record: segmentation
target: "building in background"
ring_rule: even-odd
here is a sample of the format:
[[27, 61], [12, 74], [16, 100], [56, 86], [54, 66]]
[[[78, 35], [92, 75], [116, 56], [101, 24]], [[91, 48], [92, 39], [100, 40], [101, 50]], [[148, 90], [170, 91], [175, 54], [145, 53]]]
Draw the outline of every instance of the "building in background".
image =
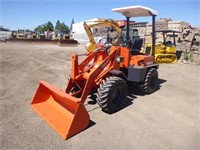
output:
[[[174, 30], [182, 32], [189, 26], [189, 23], [182, 21], [177, 21], [173, 20], [170, 18], [159, 18], [156, 22], [156, 30]], [[88, 37], [85, 31], [83, 26], [83, 22], [73, 23], [72, 30], [73, 38], [79, 42], [80, 43], [88, 43], [89, 41]], [[148, 36], [150, 40], [151, 39], [152, 25], [147, 22], [140, 22], [130, 21], [130, 26], [133, 28], [138, 29], [138, 32], [139, 36], [143, 37]], [[95, 37], [101, 37], [103, 32], [104, 27], [100, 27], [102, 28], [93, 28], [92, 31]], [[126, 20], [120, 20], [116, 21], [118, 22], [120, 27], [125, 27], [126, 25]], [[96, 19], [86, 20], [87, 24], [92, 23], [92, 22], [102, 20], [102, 18], [94, 18]]]
[[182, 21], [174, 21], [172, 20], [168, 22], [168, 28], [169, 30], [173, 30], [183, 32], [189, 25], [189, 23]]
[[183, 32], [185, 28], [186, 29], [189, 25], [189, 23], [182, 21], [177, 20], [173, 20], [170, 18], [161, 18], [157, 20], [156, 23], [156, 30], [168, 30], [166, 29], [171, 30], [173, 30]]
[[144, 35], [151, 35], [152, 29], [152, 24], [147, 23], [146, 26], [146, 34]]
[[[122, 27], [126, 26], [127, 22], [126, 24], [126, 20], [119, 20], [117, 21], [120, 27]], [[134, 24], [136, 22], [134, 21], [129, 21], [130, 24]]]
[[156, 30], [167, 30], [168, 28], [168, 22], [171, 21], [171, 18], [161, 18], [157, 20], [156, 23]]
[[3, 26], [0, 26], [0, 41], [4, 41], [10, 37], [12, 32], [13, 31], [8, 30], [10, 29], [3, 28]]
[[130, 24], [130, 27], [134, 29], [137, 29], [138, 30], [138, 34], [140, 37], [144, 37], [146, 35], [147, 23], [149, 22], [136, 22], [138, 23], [134, 23]]

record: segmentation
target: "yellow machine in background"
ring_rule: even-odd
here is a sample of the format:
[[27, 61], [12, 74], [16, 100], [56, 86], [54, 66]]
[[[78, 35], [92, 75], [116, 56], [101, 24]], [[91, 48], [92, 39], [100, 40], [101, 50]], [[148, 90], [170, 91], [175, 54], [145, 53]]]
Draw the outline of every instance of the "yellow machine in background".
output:
[[18, 29], [16, 34], [16, 38], [19, 39], [23, 39], [27, 38], [26, 30], [24, 29]]
[[78, 43], [78, 41], [73, 39], [70, 35], [66, 30], [62, 31], [55, 31], [54, 34], [51, 35], [52, 44], [59, 44], [57, 45], [62, 46], [66, 44], [73, 44], [77, 45]]
[[[175, 63], [177, 60], [176, 51], [176, 47], [172, 45], [168, 46], [165, 45], [161, 43], [156, 43], [155, 48], [155, 59], [156, 63]], [[144, 52], [150, 55], [152, 55], [152, 53], [151, 49], [152, 45], [150, 44], [149, 43], [146, 47], [146, 52]]]
[[[176, 39], [175, 41], [176, 34], [174, 33], [179, 33], [178, 31], [170, 30], [157, 30], [156, 33], [161, 35], [162, 36], [161, 41], [157, 41], [157, 42], [155, 45], [155, 62], [158, 63], [167, 63], [169, 64], [174, 63], [177, 61], [176, 50]], [[102, 27], [109, 27], [109, 26], [113, 27], [116, 31], [116, 35], [115, 42], [110, 45], [114, 45], [119, 44], [123, 45], [123, 40], [120, 41], [119, 39], [125, 37], [126, 29], [126, 28], [121, 29], [119, 25], [116, 21], [110, 20], [108, 20], [104, 19], [106, 20], [95, 21], [91, 24], [87, 24], [85, 21], [83, 25], [86, 32], [89, 38], [90, 44], [89, 42], [86, 46], [87, 51], [91, 52], [95, 50], [98, 46], [98, 43], [95, 42], [93, 33], [91, 29], [91, 28]], [[140, 38], [138, 34], [138, 30], [136, 29], [129, 29], [130, 37], [128, 37], [134, 41], [139, 40], [137, 41], [141, 41], [137, 49], [134, 45], [138, 45], [134, 42], [133, 50], [134, 49], [141, 50], [140, 52], [143, 53], [145, 53], [149, 55], [152, 55], [152, 44], [148, 44], [144, 47], [146, 48], [142, 50], [141, 49], [142, 43], [144, 39]], [[128, 43], [128, 41], [124, 42], [127, 43]], [[172, 36], [172, 40], [171, 38]]]
[[117, 45], [115, 44], [119, 43], [119, 36], [121, 32], [121, 29], [119, 25], [116, 21], [109, 19], [101, 19], [103, 20], [95, 21], [91, 22], [91, 24], [87, 24], [85, 21], [83, 24], [84, 28], [89, 38], [90, 44], [89, 42], [86, 46], [87, 51], [91, 52], [95, 50], [97, 47], [97, 45], [94, 39], [94, 36], [91, 30], [91, 28], [102, 27], [113, 27], [116, 31], [116, 35], [115, 40], [113, 45]]
[[12, 31], [11, 39], [14, 39], [18, 41], [26, 41], [32, 39], [37, 39], [37, 32], [23, 29], [17, 29], [19, 30]]
[[[167, 64], [175, 63], [177, 61], [176, 48], [176, 42], [175, 37], [176, 37], [175, 33], [179, 33], [178, 31], [170, 30], [158, 30], [155, 32], [160, 33], [161, 33], [163, 37], [163, 40], [155, 44], [155, 62], [158, 63], [169, 63]], [[152, 55], [152, 44], [147, 44], [146, 47], [147, 48], [143, 51], [142, 52], [147, 54]], [[173, 41], [171, 41], [171, 37], [173, 38]], [[170, 38], [170, 39], [167, 39], [167, 37]]]
[[32, 31], [31, 34], [31, 39], [37, 39], [37, 32], [36, 31]]

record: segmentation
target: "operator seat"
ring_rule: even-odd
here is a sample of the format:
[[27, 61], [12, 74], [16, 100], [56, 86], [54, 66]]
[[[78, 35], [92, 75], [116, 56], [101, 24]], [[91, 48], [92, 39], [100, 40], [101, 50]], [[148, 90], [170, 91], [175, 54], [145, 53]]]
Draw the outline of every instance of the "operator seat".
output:
[[166, 41], [164, 44], [167, 46], [172, 46], [173, 45], [171, 41]]
[[130, 41], [130, 44], [128, 46], [130, 49], [130, 53], [133, 54], [140, 54], [140, 51], [143, 43], [143, 39], [139, 37], [132, 37]]

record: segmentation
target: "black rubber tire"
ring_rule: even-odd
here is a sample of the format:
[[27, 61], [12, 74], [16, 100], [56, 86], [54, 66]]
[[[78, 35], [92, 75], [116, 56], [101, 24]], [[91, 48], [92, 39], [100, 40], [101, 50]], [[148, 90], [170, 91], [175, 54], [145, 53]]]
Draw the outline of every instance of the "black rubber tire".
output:
[[139, 85], [140, 90], [145, 94], [150, 94], [156, 91], [157, 90], [158, 80], [158, 74], [157, 69], [153, 68], [152, 68], [147, 72], [147, 76], [146, 74], [144, 81]]
[[115, 112], [120, 109], [126, 98], [127, 94], [127, 86], [126, 82], [122, 79], [118, 77], [109, 77], [101, 83], [99, 89], [98, 87], [97, 98], [97, 102], [102, 109], [102, 111], [103, 111], [110, 114]]
[[[79, 89], [77, 85], [75, 84], [71, 89], [70, 93], [72, 93], [72, 94], [78, 91], [79, 91]], [[81, 96], [81, 94], [79, 94], [74, 97], [80, 98]]]

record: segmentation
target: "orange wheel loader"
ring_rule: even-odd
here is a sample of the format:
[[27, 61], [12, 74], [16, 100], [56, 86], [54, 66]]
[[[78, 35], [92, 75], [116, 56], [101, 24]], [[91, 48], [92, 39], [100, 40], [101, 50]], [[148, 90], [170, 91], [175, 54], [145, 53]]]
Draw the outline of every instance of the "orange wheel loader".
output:
[[[123, 44], [112, 46], [109, 55], [105, 50], [100, 48], [95, 50], [95, 51], [84, 54], [86, 57], [80, 64], [77, 59], [82, 55], [72, 54], [72, 63], [70, 79], [65, 91], [51, 85], [44, 81], [40, 81], [40, 84], [31, 104], [32, 108], [51, 126], [55, 129], [62, 138], [67, 139], [87, 128], [90, 118], [88, 113], [84, 106], [85, 100], [94, 88], [97, 92], [97, 98], [96, 100], [102, 110], [107, 113], [113, 113], [120, 109], [127, 95], [127, 82], [137, 83], [145, 94], [150, 94], [156, 90], [158, 79], [158, 72], [157, 74], [158, 64], [154, 64], [155, 26], [155, 17], [158, 13], [156, 11], [150, 8], [142, 6], [130, 6], [132, 7], [127, 7], [112, 9], [112, 11], [118, 12], [125, 16], [127, 20], [127, 27], [126, 40]], [[134, 47], [138, 44], [134, 43], [129, 35], [129, 18], [137, 16], [152, 16], [153, 27], [152, 30], [153, 43], [152, 41], [153, 56], [150, 56], [140, 53], [140, 50], [136, 51]]]

